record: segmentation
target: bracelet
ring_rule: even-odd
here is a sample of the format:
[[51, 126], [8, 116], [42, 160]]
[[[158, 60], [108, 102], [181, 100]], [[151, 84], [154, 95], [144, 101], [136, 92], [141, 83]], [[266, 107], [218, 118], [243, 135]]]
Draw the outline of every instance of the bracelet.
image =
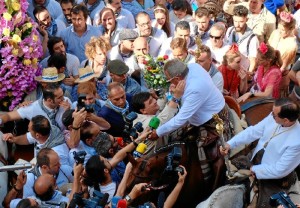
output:
[[81, 127], [82, 126], [76, 127], [72, 126], [71, 128], [74, 130], [79, 130]]
[[19, 193], [23, 190], [22, 189], [18, 189], [16, 188], [16, 184], [14, 184], [13, 187], [14, 190]]

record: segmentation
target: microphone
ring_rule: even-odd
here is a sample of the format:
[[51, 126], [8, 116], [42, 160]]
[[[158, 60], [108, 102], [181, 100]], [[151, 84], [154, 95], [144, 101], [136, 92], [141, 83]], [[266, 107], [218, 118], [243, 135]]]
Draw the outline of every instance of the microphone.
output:
[[160, 123], [160, 119], [155, 116], [153, 116], [148, 125], [149, 126], [151, 130], [156, 129], [159, 127]]
[[0, 167], [0, 172], [9, 171], [13, 171], [17, 170], [28, 169], [32, 168], [32, 164], [30, 163], [25, 163], [23, 164], [9, 165]]
[[144, 143], [139, 143], [136, 149], [133, 153], [134, 158], [140, 158], [145, 152], [147, 148], [147, 145]]
[[117, 208], [127, 208], [127, 201], [124, 199], [122, 199], [120, 200], [119, 201], [117, 205]]

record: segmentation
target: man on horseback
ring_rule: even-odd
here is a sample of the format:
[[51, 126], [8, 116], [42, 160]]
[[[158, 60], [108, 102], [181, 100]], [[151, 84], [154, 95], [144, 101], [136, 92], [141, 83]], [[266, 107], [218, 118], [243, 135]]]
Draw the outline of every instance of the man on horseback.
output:
[[220, 147], [220, 152], [224, 155], [228, 154], [229, 150], [237, 147], [243, 144], [248, 144], [258, 139], [258, 143], [254, 151], [251, 159], [253, 165], [250, 169], [251, 173], [257, 179], [258, 189], [258, 198], [257, 207], [269, 207], [269, 199], [272, 194], [283, 190], [288, 191], [292, 185], [296, 184], [297, 177], [294, 169], [299, 165], [300, 157], [300, 140], [298, 139], [300, 130], [300, 125], [298, 119], [300, 115], [300, 107], [294, 102], [287, 98], [279, 98], [274, 104], [272, 113], [255, 126], [251, 126], [231, 139], [225, 146], [225, 148]]
[[[183, 95], [181, 99], [172, 98], [173, 101], [179, 104], [180, 108], [178, 114], [152, 132], [150, 139], [155, 139], [170, 134], [174, 135], [174, 131], [178, 131], [178, 129], [185, 127], [188, 123], [188, 127], [182, 131], [185, 138], [191, 139], [197, 141], [199, 159], [201, 162], [201, 167], [205, 180], [209, 180], [213, 178], [214, 182], [212, 186], [211, 186], [213, 190], [219, 186], [221, 181], [221, 174], [223, 167], [223, 158], [218, 157], [216, 149], [218, 137], [216, 131], [216, 124], [214, 119], [212, 118], [213, 114], [218, 114], [220, 118], [224, 120], [226, 133], [224, 132], [225, 139], [229, 138], [229, 131], [228, 112], [225, 106], [225, 101], [223, 95], [214, 84], [210, 76], [204, 68], [197, 64], [185, 64], [181, 61], [177, 59], [173, 59], [165, 64], [164, 71], [168, 82], [175, 86], [182, 82], [185, 80], [186, 84]], [[211, 177], [210, 171], [211, 167], [214, 171], [213, 177]]]

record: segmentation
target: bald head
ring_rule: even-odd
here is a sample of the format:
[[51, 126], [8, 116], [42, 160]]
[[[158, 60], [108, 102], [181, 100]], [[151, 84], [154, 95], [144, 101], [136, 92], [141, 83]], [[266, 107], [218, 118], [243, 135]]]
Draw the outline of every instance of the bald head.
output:
[[56, 185], [56, 181], [53, 175], [47, 174], [43, 174], [37, 178], [34, 184], [34, 190], [37, 196], [38, 197], [43, 201], [47, 201], [51, 199], [54, 192], [54, 189]]
[[134, 53], [137, 54], [143, 54], [145, 55], [149, 53], [149, 48], [147, 38], [143, 37], [140, 37], [136, 38], [136, 39], [133, 44], [134, 49]]

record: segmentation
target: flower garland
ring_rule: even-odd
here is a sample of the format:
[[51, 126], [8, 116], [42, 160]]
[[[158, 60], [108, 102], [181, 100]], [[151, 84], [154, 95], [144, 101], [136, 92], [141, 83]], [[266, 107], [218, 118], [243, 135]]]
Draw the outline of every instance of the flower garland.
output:
[[1, 58], [0, 67], [0, 110], [12, 110], [21, 102], [25, 95], [32, 91], [36, 88], [36, 83], [34, 79], [35, 76], [40, 75], [41, 71], [38, 61], [42, 56], [43, 54], [41, 43], [39, 39], [36, 23], [32, 19], [27, 16], [26, 11], [28, 7], [28, 2], [25, 0], [2, 0], [0, 3], [0, 12], [1, 16], [0, 25], [0, 60]]

